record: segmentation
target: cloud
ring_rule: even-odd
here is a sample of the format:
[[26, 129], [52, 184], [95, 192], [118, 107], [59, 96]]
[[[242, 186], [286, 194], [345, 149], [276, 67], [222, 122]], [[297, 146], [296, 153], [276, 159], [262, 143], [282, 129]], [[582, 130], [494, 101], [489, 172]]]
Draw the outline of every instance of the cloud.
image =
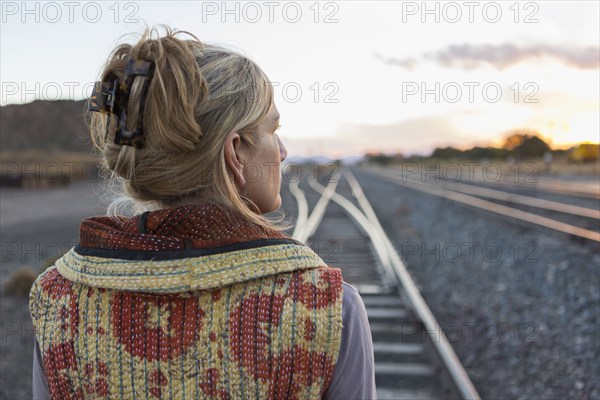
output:
[[399, 66], [406, 69], [413, 70], [418, 62], [425, 60], [432, 61], [443, 67], [458, 67], [468, 70], [473, 69], [485, 64], [491, 65], [500, 70], [507, 68], [523, 61], [533, 60], [545, 57], [552, 58], [562, 62], [567, 65], [580, 69], [598, 69], [600, 65], [600, 48], [592, 46], [586, 47], [563, 47], [548, 45], [536, 45], [521, 47], [511, 44], [491, 45], [487, 44], [477, 45], [465, 44], [461, 45], [452, 45], [437, 51], [424, 54], [419, 61], [414, 58], [399, 59], [395, 58], [386, 58], [376, 54], [377, 58], [389, 65]]
[[417, 64], [417, 60], [414, 58], [399, 59], [393, 58], [387, 58], [377, 53], [374, 54], [376, 58], [388, 65], [394, 66], [398, 66], [413, 71]]

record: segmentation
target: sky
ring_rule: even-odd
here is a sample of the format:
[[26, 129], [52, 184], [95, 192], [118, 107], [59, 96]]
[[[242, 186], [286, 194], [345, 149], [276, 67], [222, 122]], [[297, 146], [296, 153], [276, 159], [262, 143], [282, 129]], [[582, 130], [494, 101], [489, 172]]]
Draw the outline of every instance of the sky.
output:
[[343, 157], [369, 151], [425, 155], [441, 145], [467, 148], [476, 145], [500, 145], [507, 132], [517, 129], [536, 129], [555, 149], [583, 141], [599, 142], [600, 74], [600, 2], [594, 1], [320, 1], [195, 2], [189, 1], [28, 2], [1, 1], [0, 49], [1, 105], [26, 103], [34, 100], [79, 99], [87, 98], [111, 50], [122, 41], [132, 42], [145, 26], [164, 24], [190, 32], [207, 43], [219, 44], [240, 51], [256, 61], [273, 83], [282, 126], [279, 132], [291, 155]]

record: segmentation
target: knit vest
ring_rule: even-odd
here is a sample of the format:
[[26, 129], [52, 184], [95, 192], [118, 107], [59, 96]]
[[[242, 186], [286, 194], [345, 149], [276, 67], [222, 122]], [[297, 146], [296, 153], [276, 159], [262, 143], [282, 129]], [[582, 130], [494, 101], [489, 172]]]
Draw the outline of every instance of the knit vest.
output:
[[206, 205], [163, 210], [116, 222], [106, 217], [94, 217], [82, 221], [80, 242], [37, 279], [30, 292], [30, 310], [42, 356], [44, 370], [53, 399], [108, 398], [115, 399], [162, 398], [185, 399], [268, 399], [273, 398], [302, 399], [323, 398], [331, 380], [340, 347], [342, 322], [341, 314], [342, 280], [340, 270], [328, 267], [311, 249], [279, 232], [262, 229], [214, 206]]

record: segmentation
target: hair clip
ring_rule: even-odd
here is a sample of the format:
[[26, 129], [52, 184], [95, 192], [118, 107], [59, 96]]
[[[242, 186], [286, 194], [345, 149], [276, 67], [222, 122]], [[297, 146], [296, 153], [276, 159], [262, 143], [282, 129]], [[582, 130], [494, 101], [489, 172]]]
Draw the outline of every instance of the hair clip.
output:
[[92, 94], [88, 102], [88, 110], [103, 113], [114, 113], [114, 105], [119, 82], [118, 78], [116, 78], [110, 82], [103, 82], [99, 81], [95, 82], [92, 92]]
[[[127, 65], [125, 73], [125, 84], [122, 88], [123, 92], [116, 96], [116, 102], [118, 106], [118, 121], [114, 141], [116, 144], [132, 146], [138, 148], [142, 148], [144, 144], [143, 120], [145, 101], [146, 96], [151, 76], [154, 69], [154, 63], [149, 61], [129, 59]], [[131, 131], [127, 129], [127, 108], [135, 76], [143, 76], [145, 77], [139, 100], [138, 122], [135, 130]]]
[[[114, 137], [114, 143], [121, 145], [126, 145], [141, 149], [144, 145], [143, 118], [144, 112], [145, 100], [149, 84], [154, 68], [154, 62], [141, 60], [129, 59], [125, 71], [124, 82], [122, 82], [116, 77], [109, 78], [109, 82], [103, 82], [99, 81], [95, 83], [92, 94], [87, 105], [89, 110], [108, 114], [110, 119], [111, 114], [117, 117], [117, 125]], [[131, 131], [127, 129], [127, 111], [131, 90], [135, 76], [145, 76], [139, 99], [138, 121], [136, 129]], [[110, 123], [107, 123], [107, 130], [106, 135], [108, 135]]]

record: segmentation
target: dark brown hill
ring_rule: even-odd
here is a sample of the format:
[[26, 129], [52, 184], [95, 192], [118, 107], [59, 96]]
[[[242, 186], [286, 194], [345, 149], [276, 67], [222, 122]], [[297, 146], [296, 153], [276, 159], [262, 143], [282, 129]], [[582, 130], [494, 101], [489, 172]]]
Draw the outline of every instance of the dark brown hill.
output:
[[92, 147], [88, 132], [84, 122], [85, 100], [75, 101], [61, 100], [57, 101], [35, 101], [30, 103], [17, 105], [8, 105], [0, 107], [0, 150], [5, 151], [39, 150], [81, 152], [89, 153]]

